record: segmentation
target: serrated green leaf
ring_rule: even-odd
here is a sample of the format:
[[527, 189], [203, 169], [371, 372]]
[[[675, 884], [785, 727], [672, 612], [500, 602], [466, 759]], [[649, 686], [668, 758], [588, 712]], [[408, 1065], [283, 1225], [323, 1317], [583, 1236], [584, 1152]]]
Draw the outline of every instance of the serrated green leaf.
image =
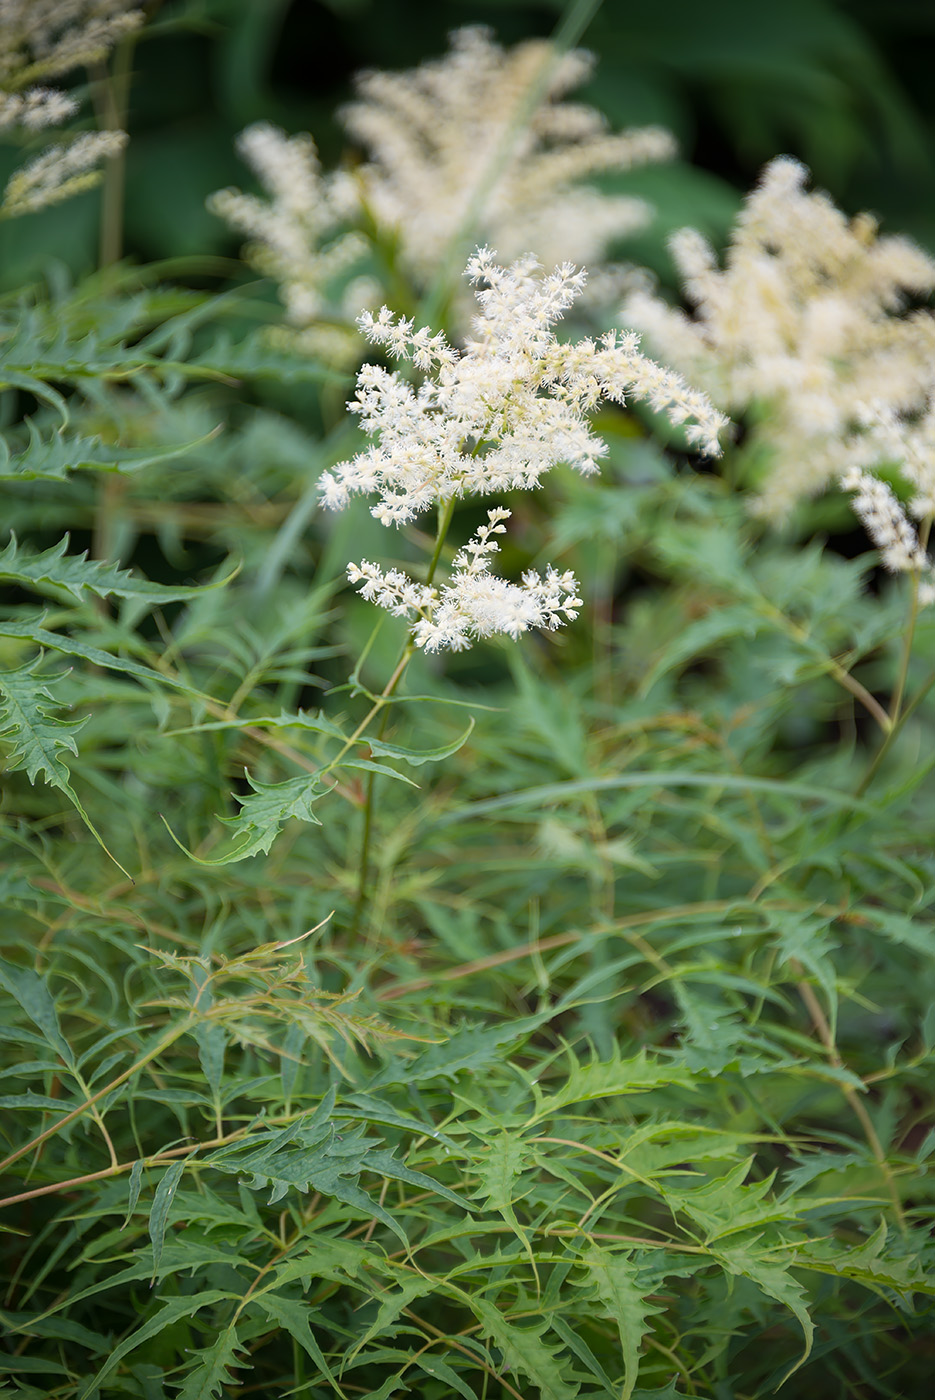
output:
[[547, 1084], [545, 1090], [537, 1083], [532, 1084], [536, 1107], [533, 1122], [547, 1117], [570, 1105], [673, 1085], [694, 1086], [695, 1078], [685, 1067], [676, 1062], [650, 1059], [644, 1049], [637, 1055], [625, 1060], [617, 1050], [609, 1061], [594, 1059], [585, 1065], [575, 1060], [565, 1082], [555, 1085]]
[[87, 551], [74, 555], [67, 554], [70, 538], [66, 534], [58, 544], [42, 552], [36, 552], [19, 544], [14, 534], [0, 556], [0, 580], [44, 591], [64, 592], [80, 602], [88, 592], [102, 598], [112, 596], [147, 600], [153, 604], [183, 599], [204, 593], [206, 587], [194, 586], [168, 587], [135, 578], [129, 571], [98, 560], [89, 560]]
[[806, 1361], [811, 1351], [815, 1328], [805, 1303], [805, 1290], [789, 1272], [789, 1265], [795, 1261], [786, 1253], [784, 1257], [774, 1254], [756, 1254], [756, 1243], [748, 1246], [735, 1245], [727, 1248], [720, 1247], [713, 1253], [726, 1272], [751, 1279], [765, 1293], [790, 1309], [801, 1326], [805, 1341], [805, 1349], [800, 1359], [785, 1375], [786, 1380]]
[[638, 1378], [641, 1342], [648, 1330], [649, 1319], [664, 1310], [648, 1302], [637, 1280], [638, 1271], [632, 1256], [593, 1246], [582, 1255], [582, 1260], [596, 1289], [597, 1296], [606, 1313], [617, 1326], [620, 1338], [624, 1368], [624, 1381], [619, 1400], [630, 1400]]
[[138, 1159], [132, 1164], [128, 1186], [128, 1202], [126, 1215], [123, 1222], [122, 1229], [126, 1227], [132, 1217], [137, 1205], [141, 1189], [144, 1163], [143, 1159]]
[[78, 755], [74, 734], [88, 720], [69, 721], [54, 717], [52, 710], [63, 707], [50, 688], [53, 678], [39, 676], [36, 672], [42, 657], [38, 657], [12, 671], [0, 671], [0, 738], [13, 745], [7, 763], [10, 771], [25, 770], [31, 784], [39, 776], [66, 796], [100, 846], [128, 878], [132, 878], [110, 851], [88, 815], [70, 783], [70, 771], [62, 755], [66, 752]]
[[232, 1370], [249, 1367], [249, 1363], [236, 1355], [243, 1347], [233, 1326], [229, 1326], [221, 1331], [211, 1345], [196, 1354], [196, 1365], [186, 1378], [177, 1396], [177, 1400], [215, 1400], [225, 1385], [232, 1385], [236, 1382]]
[[394, 1084], [408, 1084], [434, 1079], [452, 1079], [465, 1070], [478, 1070], [492, 1063], [501, 1061], [507, 1046], [519, 1045], [553, 1015], [551, 1008], [534, 1016], [522, 1018], [492, 1026], [463, 1026], [456, 1030], [443, 1044], [435, 1046], [408, 1062], [392, 1061], [368, 1083], [370, 1091]]
[[13, 637], [33, 642], [37, 646], [65, 654], [81, 657], [92, 665], [125, 673], [145, 682], [159, 684], [197, 697], [200, 693], [184, 682], [148, 667], [83, 642], [78, 638], [52, 632], [33, 622], [17, 622], [0, 618], [0, 636]]
[[491, 1339], [502, 1354], [504, 1367], [525, 1377], [538, 1389], [543, 1400], [575, 1400], [581, 1387], [563, 1376], [564, 1362], [558, 1354], [558, 1348], [550, 1348], [542, 1339], [549, 1326], [544, 1320], [532, 1326], [513, 1324], [497, 1307], [482, 1298], [473, 1296], [470, 1300], [471, 1309], [482, 1325], [484, 1335]]
[[242, 838], [239, 845], [225, 856], [205, 862], [218, 865], [227, 864], [260, 853], [267, 854], [286, 820], [294, 818], [319, 826], [321, 822], [312, 810], [312, 803], [325, 795], [326, 790], [316, 775], [301, 776], [278, 783], [264, 783], [255, 779], [245, 769], [245, 775], [253, 793], [236, 797], [242, 808], [236, 818], [221, 818], [231, 828], [234, 839]]
[[177, 1188], [187, 1165], [184, 1159], [173, 1163], [166, 1169], [155, 1191], [149, 1221], [149, 1231], [153, 1252], [153, 1264], [152, 1275], [155, 1280], [158, 1272], [165, 1240], [165, 1234], [169, 1211]]
[[178, 457], [203, 445], [213, 434], [161, 449], [123, 449], [106, 443], [98, 436], [69, 435], [55, 430], [46, 438], [31, 420], [26, 420], [29, 442], [23, 450], [12, 452], [4, 438], [0, 435], [0, 480], [65, 480], [72, 471], [98, 471], [114, 473], [130, 473]]
[[[78, 1400], [90, 1400], [99, 1385], [122, 1360], [126, 1355], [182, 1318], [193, 1318], [201, 1309], [225, 1301], [239, 1301], [235, 1295], [222, 1290], [208, 1290], [173, 1298], [115, 1348], [103, 1366], [78, 1394]], [[118, 1280], [113, 1279], [104, 1281], [103, 1287], [114, 1286]], [[135, 1271], [133, 1277], [139, 1277]]]
[[311, 1358], [339, 1396], [345, 1396], [310, 1329], [309, 1322], [310, 1309], [307, 1304], [270, 1292], [259, 1292], [251, 1298], [250, 1308], [258, 1308], [293, 1338]]

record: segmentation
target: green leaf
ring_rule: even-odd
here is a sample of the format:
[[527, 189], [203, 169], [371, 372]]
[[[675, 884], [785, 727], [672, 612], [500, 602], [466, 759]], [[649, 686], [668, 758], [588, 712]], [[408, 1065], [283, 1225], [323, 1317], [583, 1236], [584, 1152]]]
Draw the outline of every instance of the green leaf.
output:
[[214, 1400], [221, 1392], [222, 1386], [235, 1384], [232, 1368], [242, 1369], [250, 1363], [238, 1358], [237, 1351], [244, 1349], [232, 1324], [220, 1332], [212, 1345], [196, 1354], [198, 1359], [194, 1369], [188, 1374], [176, 1400]]
[[107, 847], [70, 784], [70, 771], [62, 756], [63, 752], [78, 755], [74, 732], [87, 722], [87, 718], [77, 721], [66, 721], [55, 717], [51, 710], [62, 707], [50, 688], [54, 678], [41, 678], [36, 673], [42, 657], [38, 657], [13, 671], [0, 671], [0, 737], [11, 743], [14, 748], [6, 763], [10, 771], [25, 770], [31, 783], [39, 776], [66, 796], [100, 846], [129, 879], [133, 879]]
[[13, 637], [33, 642], [37, 646], [46, 648], [68, 655], [79, 656], [92, 665], [125, 673], [145, 682], [167, 686], [191, 695], [200, 696], [199, 692], [183, 682], [139, 663], [117, 656], [72, 637], [46, 630], [40, 623], [11, 621], [0, 618], [0, 636]]
[[223, 865], [261, 853], [267, 854], [286, 820], [294, 818], [317, 825], [322, 824], [312, 810], [312, 803], [327, 793], [316, 775], [301, 776], [278, 783], [267, 784], [255, 779], [245, 769], [245, 776], [253, 792], [245, 796], [236, 796], [242, 808], [237, 817], [220, 819], [231, 827], [233, 838], [243, 838], [234, 850], [221, 857], [203, 863], [213, 865]]
[[[172, 1298], [154, 1315], [115, 1348], [103, 1366], [79, 1393], [78, 1400], [90, 1400], [100, 1384], [120, 1362], [124, 1357], [150, 1339], [171, 1326], [180, 1319], [194, 1317], [201, 1309], [223, 1301], [239, 1301], [235, 1295], [225, 1291], [207, 1290], [198, 1293]], [[118, 1280], [112, 1279], [105, 1282], [105, 1286], [112, 1287]]]
[[41, 1031], [45, 1039], [68, 1066], [74, 1066], [74, 1055], [61, 1030], [56, 1006], [45, 979], [32, 969], [18, 967], [0, 959], [0, 984], [18, 1003], [29, 1018]]
[[765, 620], [754, 613], [748, 605], [737, 604], [732, 606], [714, 608], [704, 616], [682, 628], [676, 639], [664, 649], [640, 684], [640, 693], [645, 696], [657, 681], [670, 671], [683, 665], [697, 656], [705, 654], [721, 643], [738, 637], [751, 638], [766, 625]]
[[12, 453], [4, 438], [0, 435], [0, 480], [65, 480], [71, 471], [86, 470], [128, 473], [180, 456], [203, 445], [213, 434], [162, 449], [125, 449], [108, 444], [99, 436], [68, 435], [57, 430], [45, 438], [31, 420], [26, 420], [29, 442], [27, 448]]
[[392, 1061], [367, 1085], [371, 1091], [391, 1084], [409, 1084], [434, 1079], [452, 1079], [465, 1070], [478, 1070], [493, 1063], [500, 1064], [508, 1046], [516, 1046], [553, 1016], [552, 1008], [535, 1015], [492, 1026], [462, 1026], [441, 1045], [437, 1045], [408, 1062]]
[[132, 1217], [137, 1205], [141, 1189], [144, 1164], [143, 1159], [137, 1159], [132, 1166], [129, 1179], [127, 1212], [123, 1222], [122, 1229], [126, 1227]]
[[482, 1325], [484, 1335], [492, 1339], [503, 1356], [503, 1369], [525, 1376], [539, 1391], [543, 1400], [575, 1400], [581, 1386], [569, 1381], [563, 1374], [563, 1363], [556, 1350], [549, 1348], [541, 1338], [548, 1329], [547, 1322], [541, 1321], [531, 1326], [514, 1324], [496, 1307], [485, 1299], [473, 1296], [470, 1300], [471, 1309]]
[[785, 1376], [785, 1381], [806, 1361], [811, 1351], [814, 1332], [814, 1327], [805, 1303], [805, 1291], [789, 1272], [790, 1263], [794, 1262], [786, 1252], [784, 1257], [769, 1254], [757, 1255], [753, 1244], [748, 1246], [736, 1245], [725, 1249], [720, 1247], [713, 1253], [727, 1273], [750, 1278], [765, 1293], [790, 1309], [797, 1319], [804, 1334], [805, 1348], [801, 1357]]
[[599, 1300], [609, 1317], [615, 1322], [620, 1336], [624, 1369], [624, 1383], [619, 1400], [630, 1400], [638, 1378], [640, 1350], [642, 1340], [648, 1330], [649, 1319], [665, 1310], [646, 1301], [637, 1280], [637, 1269], [631, 1254], [613, 1253], [593, 1245], [582, 1257], [582, 1262], [588, 1270]]
[[343, 1392], [309, 1327], [310, 1308], [307, 1303], [287, 1298], [275, 1293], [259, 1292], [251, 1298], [250, 1307], [260, 1309], [275, 1323], [290, 1335], [310, 1357], [338, 1394], [343, 1397]]
[[173, 1163], [167, 1168], [155, 1191], [149, 1222], [149, 1232], [152, 1243], [153, 1255], [153, 1280], [157, 1275], [165, 1240], [165, 1234], [168, 1216], [174, 1195], [188, 1162], [184, 1159]]
[[417, 750], [386, 742], [376, 738], [366, 739], [374, 756], [400, 759], [415, 767], [425, 763], [441, 761], [457, 752], [466, 742], [474, 727], [473, 717], [463, 734], [450, 743], [433, 749]]
[[551, 1116], [566, 1106], [673, 1085], [694, 1086], [694, 1077], [685, 1067], [675, 1062], [649, 1059], [645, 1048], [635, 1056], [625, 1060], [617, 1050], [609, 1061], [594, 1059], [585, 1065], [572, 1058], [572, 1068], [565, 1082], [555, 1087], [549, 1084], [546, 1092], [534, 1081], [533, 1086], [536, 1107], [533, 1122]]
[[102, 561], [88, 560], [87, 550], [77, 555], [68, 555], [69, 535], [64, 536], [58, 544], [42, 552], [36, 552], [19, 545], [14, 534], [7, 546], [0, 554], [0, 579], [41, 591], [64, 592], [80, 602], [88, 592], [102, 598], [114, 596], [147, 600], [152, 604], [182, 599], [205, 593], [205, 587], [193, 586], [164, 587], [144, 579], [137, 579], [128, 571]]

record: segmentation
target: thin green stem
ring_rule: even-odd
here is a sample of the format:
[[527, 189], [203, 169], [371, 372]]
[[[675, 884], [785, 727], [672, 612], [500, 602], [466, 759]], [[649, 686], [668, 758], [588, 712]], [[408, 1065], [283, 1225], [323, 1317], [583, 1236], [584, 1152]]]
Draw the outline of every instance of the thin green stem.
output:
[[[135, 36], [130, 35], [115, 50], [110, 72], [104, 61], [95, 66], [94, 98], [100, 129], [105, 130], [122, 130], [126, 127]], [[99, 247], [99, 266], [106, 267], [120, 260], [123, 248], [124, 199], [125, 189], [125, 153], [122, 149], [108, 159], [105, 166], [101, 195]]]
[[[367, 778], [359, 863], [357, 899], [355, 903], [354, 928], [359, 929], [367, 899], [367, 883], [369, 868], [375, 794], [376, 773], [370, 772]], [[405, 644], [394, 672], [380, 699], [370, 712], [368, 720], [382, 707], [382, 712], [377, 736], [382, 738], [390, 712], [385, 704], [385, 699], [392, 695], [415, 649], [411, 636]], [[427, 584], [432, 585], [454, 513], [455, 501], [453, 497], [440, 506], [435, 544], [426, 575]], [[362, 733], [360, 726], [354, 735]]]

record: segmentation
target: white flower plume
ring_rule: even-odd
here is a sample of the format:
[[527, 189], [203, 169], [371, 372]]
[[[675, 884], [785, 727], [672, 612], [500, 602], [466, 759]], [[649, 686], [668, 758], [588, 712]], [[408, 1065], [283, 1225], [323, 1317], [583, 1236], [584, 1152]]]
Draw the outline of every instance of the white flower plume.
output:
[[[74, 99], [58, 89], [35, 85], [36, 79], [60, 76], [79, 66], [102, 60], [113, 46], [143, 23], [143, 9], [129, 0], [0, 0], [0, 133], [16, 128], [29, 133], [64, 124], [78, 109]], [[100, 178], [99, 163], [118, 154], [127, 140], [126, 133], [111, 130], [81, 135], [74, 141], [51, 146], [10, 176], [0, 206], [0, 217], [7, 218], [27, 214], [59, 202], [94, 185]]]
[[[353, 494], [379, 494], [371, 513], [387, 526], [409, 521], [435, 504], [447, 505], [459, 497], [537, 486], [546, 472], [562, 461], [583, 473], [595, 472], [606, 447], [590, 430], [586, 415], [605, 398], [623, 403], [628, 395], [648, 402], [685, 426], [688, 437], [711, 453], [720, 451], [717, 436], [727, 421], [677, 375], [642, 357], [635, 334], [562, 344], [552, 329], [583, 288], [584, 273], [567, 264], [546, 275], [529, 256], [503, 269], [490, 249], [480, 249], [467, 264], [481, 312], [475, 323], [475, 338], [459, 353], [445, 339], [383, 308], [376, 316], [365, 314], [360, 321], [369, 339], [399, 359], [410, 359], [425, 377], [418, 389], [398, 373], [368, 363], [359, 371], [357, 397], [350, 406], [375, 444], [321, 476], [320, 489], [326, 506], [342, 508]], [[471, 639], [502, 633], [515, 637], [532, 626], [552, 629], [580, 607], [574, 576], [549, 568], [544, 577], [529, 571], [518, 586], [492, 575], [488, 563], [509, 512], [497, 507], [477, 535], [456, 555], [450, 583], [439, 592], [397, 570], [386, 572], [368, 562], [350, 566], [351, 581], [361, 583], [363, 594], [395, 614], [419, 618], [412, 631], [417, 644], [429, 650], [465, 647]]]
[[357, 78], [359, 100], [344, 108], [345, 128], [371, 157], [357, 172], [365, 204], [378, 223], [395, 231], [408, 272], [423, 284], [431, 278], [466, 219], [472, 218], [474, 235], [495, 244], [508, 259], [532, 247], [547, 266], [565, 260], [597, 264], [611, 242], [646, 224], [652, 212], [642, 200], [605, 194], [584, 183], [589, 176], [670, 158], [674, 153], [673, 137], [657, 127], [610, 133], [602, 116], [590, 107], [560, 100], [589, 75], [592, 57], [579, 51], [559, 55], [546, 40], [531, 40], [504, 51], [483, 26], [470, 26], [453, 33], [449, 54], [405, 73], [368, 72]]
[[935, 341], [935, 321], [929, 312], [905, 312], [908, 299], [935, 289], [935, 262], [904, 237], [878, 237], [875, 221], [865, 214], [849, 221], [824, 193], [806, 191], [807, 170], [785, 156], [770, 163], [740, 214], [722, 271], [705, 239], [689, 229], [673, 237], [671, 250], [695, 313], [692, 318], [643, 290], [631, 296], [622, 310], [627, 323], [644, 330], [656, 351], [709, 391], [714, 401], [732, 413], [756, 406], [754, 437], [766, 450], [772, 465], [757, 505], [762, 514], [780, 520], [800, 498], [820, 492], [855, 459], [854, 431], [860, 429], [864, 406], [873, 401], [886, 415], [919, 410], [928, 392]]
[[0, 0], [0, 86], [19, 88], [40, 78], [59, 76], [75, 68], [101, 60], [120, 39], [140, 26], [144, 19], [142, 7], [131, 0]]
[[684, 427], [688, 439], [708, 453], [719, 454], [718, 434], [728, 421], [677, 374], [659, 367], [640, 353], [637, 335], [613, 333], [571, 344], [559, 342], [551, 329], [583, 289], [585, 274], [566, 264], [544, 276], [533, 258], [520, 259], [509, 268], [498, 266], [490, 249], [480, 249], [467, 264], [481, 312], [475, 323], [475, 337], [459, 354], [444, 339], [383, 308], [376, 316], [365, 314], [360, 321], [367, 337], [397, 358], [411, 358], [426, 377], [418, 389], [399, 374], [369, 363], [361, 368], [353, 411], [360, 415], [363, 428], [379, 442], [322, 476], [321, 489], [326, 506], [342, 508], [352, 494], [380, 494], [371, 512], [386, 525], [407, 522], [436, 503], [510, 489], [533, 489], [553, 466], [565, 462], [583, 474], [595, 473], [606, 446], [589, 428], [586, 415], [604, 399], [624, 403], [630, 398], [644, 401]]
[[[920, 542], [916, 530], [907, 517], [897, 497], [889, 485], [873, 474], [857, 467], [851, 467], [839, 478], [842, 489], [855, 492], [851, 505], [880, 554], [882, 563], [892, 572], [909, 572], [931, 576], [932, 564]], [[920, 586], [919, 599], [924, 605], [935, 601], [935, 588], [929, 576]]]
[[503, 533], [511, 512], [499, 507], [488, 511], [488, 521], [455, 556], [449, 582], [440, 589], [416, 583], [400, 570], [384, 571], [366, 560], [348, 567], [349, 580], [360, 585], [361, 595], [395, 615], [415, 619], [412, 631], [415, 644], [429, 652], [467, 649], [473, 640], [504, 634], [514, 639], [533, 627], [551, 630], [576, 617], [583, 601], [577, 596], [577, 582], [572, 571], [560, 573], [549, 565], [544, 576], [530, 569], [517, 585], [491, 573], [490, 558], [500, 548], [493, 536]]
[[125, 132], [107, 130], [81, 135], [70, 143], [50, 146], [31, 162], [13, 173], [7, 184], [0, 207], [0, 216], [11, 217], [31, 213], [71, 197], [98, 183], [101, 173], [98, 167], [102, 161], [117, 155], [124, 148], [127, 138]]
[[339, 350], [349, 339], [357, 343], [355, 317], [375, 297], [370, 285], [356, 278], [340, 306], [331, 303], [330, 286], [366, 253], [366, 240], [357, 232], [340, 232], [349, 210], [348, 179], [339, 173], [325, 177], [321, 172], [314, 140], [306, 133], [290, 137], [268, 122], [259, 122], [246, 129], [237, 140], [238, 151], [260, 181], [267, 196], [265, 200], [231, 187], [210, 196], [207, 207], [251, 240], [244, 252], [251, 265], [277, 282], [290, 324], [300, 333], [292, 338], [299, 348], [321, 352], [327, 338], [329, 351]]

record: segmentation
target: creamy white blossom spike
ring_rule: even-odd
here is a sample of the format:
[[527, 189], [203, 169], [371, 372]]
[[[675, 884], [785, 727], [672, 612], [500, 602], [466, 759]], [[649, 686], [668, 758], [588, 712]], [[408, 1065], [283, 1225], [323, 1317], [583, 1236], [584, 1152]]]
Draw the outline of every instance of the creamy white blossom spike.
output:
[[127, 141], [126, 132], [106, 130], [82, 135], [69, 144], [57, 144], [47, 148], [43, 153], [11, 176], [4, 192], [0, 213], [8, 217], [31, 213], [66, 199], [98, 183], [101, 177], [100, 163], [120, 153]]
[[547, 265], [568, 258], [585, 263], [602, 261], [609, 243], [646, 224], [652, 212], [641, 199], [604, 193], [583, 182], [593, 175], [667, 159], [675, 153], [673, 137], [657, 127], [610, 133], [602, 116], [590, 107], [560, 100], [589, 75], [593, 58], [582, 51], [558, 54], [546, 40], [531, 40], [504, 51], [483, 26], [470, 26], [452, 33], [450, 53], [408, 72], [368, 72], [357, 78], [358, 99], [343, 110], [344, 125], [371, 157], [358, 171], [362, 200], [376, 222], [396, 232], [406, 269], [422, 285], [431, 280], [468, 217], [477, 237], [489, 239], [510, 259], [532, 246]]
[[498, 265], [490, 249], [479, 249], [467, 265], [481, 313], [475, 322], [474, 337], [459, 354], [440, 334], [433, 335], [385, 309], [361, 317], [360, 326], [369, 339], [398, 358], [413, 359], [426, 376], [419, 388], [396, 372], [368, 363], [359, 372], [356, 398], [349, 406], [374, 444], [321, 476], [321, 491], [325, 505], [340, 509], [353, 494], [379, 495], [371, 513], [384, 524], [403, 524], [435, 505], [460, 497], [536, 487], [551, 468], [564, 462], [586, 475], [597, 470], [606, 445], [589, 428], [586, 415], [603, 400], [642, 400], [684, 427], [688, 440], [710, 454], [720, 453], [718, 435], [727, 422], [704, 395], [690, 388], [678, 374], [659, 367], [640, 353], [637, 335], [611, 332], [596, 341], [558, 342], [553, 327], [583, 289], [585, 274], [567, 263], [544, 275], [533, 258], [522, 258], [507, 269]]
[[143, 8], [132, 0], [0, 0], [0, 87], [21, 87], [38, 79], [61, 75], [79, 66], [86, 66], [105, 57], [113, 46], [143, 23]]
[[904, 237], [880, 237], [870, 215], [847, 219], [824, 193], [806, 191], [807, 170], [785, 156], [770, 163], [738, 219], [722, 270], [703, 236], [689, 229], [673, 236], [670, 247], [695, 316], [688, 316], [645, 289], [637, 289], [623, 304], [624, 321], [645, 331], [652, 348], [709, 392], [715, 403], [736, 415], [752, 408], [751, 437], [771, 464], [755, 508], [772, 519], [781, 520], [799, 499], [820, 492], [856, 459], [864, 466], [879, 458], [878, 448], [862, 436], [861, 406], [874, 401], [883, 417], [920, 411], [928, 395], [935, 352], [935, 320], [929, 311], [906, 311], [909, 299], [935, 290], [935, 261]]
[[0, 132], [17, 126], [29, 132], [60, 125], [77, 111], [78, 103], [60, 90], [41, 87], [33, 87], [22, 93], [0, 93]]
[[472, 641], [502, 634], [514, 639], [532, 628], [551, 630], [576, 617], [582, 601], [577, 595], [577, 583], [572, 571], [560, 573], [549, 565], [544, 577], [532, 570], [525, 572], [519, 585], [492, 574], [489, 560], [500, 548], [494, 536], [503, 533], [510, 512], [500, 506], [488, 511], [488, 520], [454, 557], [450, 580], [440, 588], [419, 584], [399, 569], [384, 571], [368, 561], [348, 566], [348, 580], [360, 586], [361, 595], [397, 616], [404, 616], [413, 621], [412, 633], [415, 644], [429, 652], [467, 649]]
[[[406, 523], [433, 506], [446, 506], [459, 497], [539, 486], [542, 476], [561, 461], [586, 474], [596, 471], [606, 446], [589, 428], [586, 415], [603, 400], [642, 399], [684, 426], [688, 438], [714, 454], [719, 451], [718, 434], [728, 421], [676, 374], [652, 363], [639, 352], [637, 335], [607, 334], [598, 341], [558, 342], [553, 327], [583, 289], [586, 274], [567, 263], [545, 274], [528, 255], [506, 269], [483, 247], [467, 263], [480, 309], [473, 338], [460, 353], [446, 339], [384, 309], [359, 318], [365, 335], [397, 359], [412, 360], [425, 377], [420, 385], [379, 365], [365, 364], [359, 372], [356, 398], [349, 406], [374, 441], [367, 449], [323, 474], [319, 486], [325, 506], [341, 509], [354, 494], [378, 495], [371, 513], [386, 526]], [[392, 613], [411, 618], [415, 643], [428, 651], [465, 648], [474, 639], [503, 634], [515, 638], [533, 626], [549, 630], [576, 616], [581, 605], [574, 576], [548, 567], [544, 576], [529, 570], [518, 585], [492, 574], [489, 563], [510, 512], [499, 506], [488, 512], [488, 521], [455, 556], [449, 581], [440, 589], [416, 583], [398, 569], [385, 572], [369, 561], [351, 565], [348, 574], [364, 595]]]
[[[884, 566], [893, 572], [912, 572], [931, 574], [932, 565], [920, 543], [915, 529], [906, 516], [899, 501], [889, 485], [871, 473], [852, 466], [840, 479], [841, 488], [855, 493], [852, 503], [854, 510], [880, 554]], [[922, 601], [927, 601], [931, 585], [927, 583]]]
[[331, 288], [365, 255], [368, 246], [362, 234], [342, 230], [349, 208], [347, 177], [322, 174], [314, 141], [307, 133], [290, 137], [267, 121], [247, 128], [238, 138], [237, 149], [262, 184], [267, 198], [246, 194], [233, 187], [213, 193], [208, 200], [209, 209], [250, 240], [243, 253], [253, 267], [276, 282], [293, 332], [285, 338], [292, 346], [339, 362], [355, 355], [359, 341], [354, 320], [378, 295], [369, 279], [355, 278], [337, 300]]

